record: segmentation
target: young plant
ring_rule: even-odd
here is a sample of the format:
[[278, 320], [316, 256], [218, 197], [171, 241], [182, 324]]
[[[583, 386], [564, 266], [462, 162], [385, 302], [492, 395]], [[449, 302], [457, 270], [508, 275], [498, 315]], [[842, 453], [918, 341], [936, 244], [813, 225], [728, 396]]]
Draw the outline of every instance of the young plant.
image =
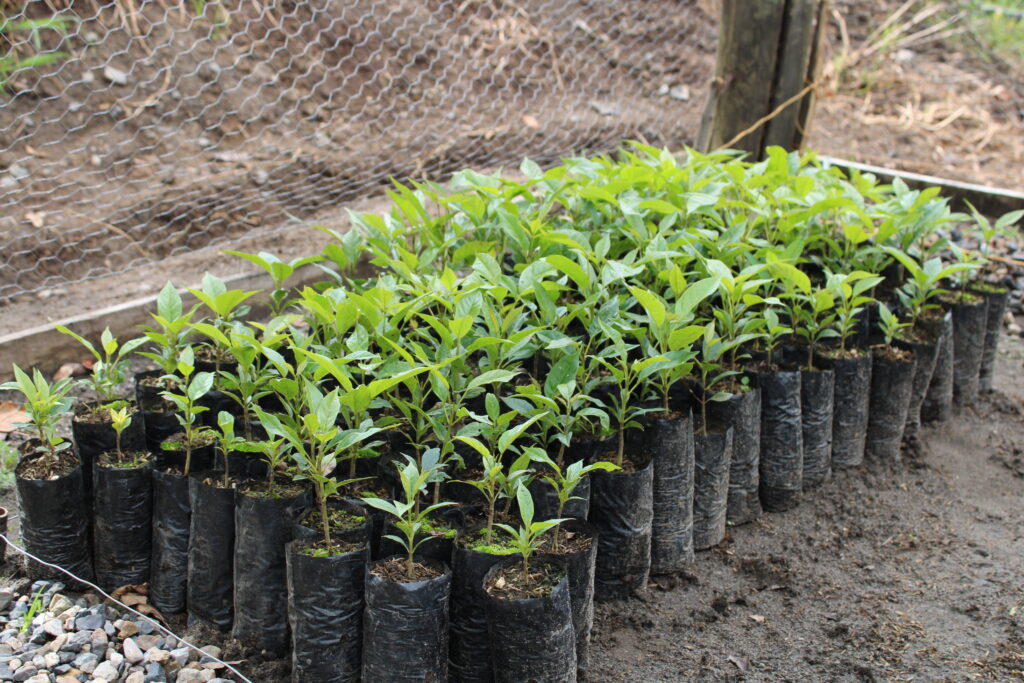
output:
[[[549, 483], [555, 491], [558, 499], [558, 505], [557, 518], [563, 518], [564, 510], [569, 501], [581, 499], [573, 494], [585, 476], [595, 471], [615, 471], [620, 468], [609, 462], [599, 461], [586, 466], [582, 460], [570, 464], [564, 470], [544, 453], [534, 449], [530, 454], [532, 459], [548, 466], [550, 471], [542, 476], [543, 480]], [[556, 551], [558, 547], [558, 534], [557, 529], [554, 536], [554, 544]]]
[[880, 325], [886, 345], [891, 345], [895, 339], [901, 339], [903, 336], [903, 330], [909, 326], [909, 323], [900, 322], [898, 317], [885, 305], [881, 304], [878, 308], [880, 319]]
[[[223, 281], [207, 272], [203, 277], [201, 289], [188, 289], [196, 297], [214, 314], [212, 325], [217, 328], [222, 330], [228, 327], [229, 323], [246, 314], [250, 308], [241, 304], [251, 297], [259, 292], [255, 291], [228, 290]], [[215, 367], [218, 371], [223, 360], [222, 356], [223, 350], [219, 353], [216, 344], [213, 348], [215, 355], [214, 359]]]
[[233, 415], [225, 411], [219, 411], [217, 418], [218, 431], [217, 435], [217, 448], [223, 458], [223, 470], [222, 484], [224, 488], [230, 488], [230, 452], [238, 450], [239, 445], [246, 440], [235, 435], [235, 419]]
[[639, 426], [635, 419], [651, 410], [638, 406], [639, 390], [642, 383], [657, 367], [660, 357], [631, 360], [629, 355], [635, 346], [626, 343], [620, 333], [602, 320], [598, 324], [609, 343], [594, 357], [608, 373], [609, 381], [615, 385], [609, 396], [608, 414], [614, 420], [617, 439], [615, 455], [615, 464], [621, 468], [624, 460], [625, 450], [625, 433], [627, 429]]
[[312, 256], [294, 259], [286, 262], [274, 255], [266, 252], [260, 252], [256, 254], [234, 251], [225, 251], [224, 253], [236, 256], [252, 263], [263, 269], [270, 277], [274, 285], [270, 295], [270, 307], [272, 315], [276, 317], [283, 311], [289, 291], [284, 287], [284, 283], [302, 266], [318, 262], [323, 260], [321, 256]]
[[568, 519], [556, 519], [534, 522], [534, 505], [532, 496], [526, 486], [521, 486], [516, 493], [516, 497], [522, 524], [517, 528], [504, 524], [497, 523], [497, 527], [511, 536], [522, 559], [523, 574], [529, 574], [529, 561], [533, 554], [543, 543], [542, 535]]
[[403, 501], [391, 501], [372, 497], [364, 498], [365, 503], [394, 517], [394, 526], [402, 535], [389, 534], [384, 537], [400, 544], [405, 551], [406, 575], [410, 581], [415, 577], [415, 554], [418, 548], [430, 538], [426, 535], [417, 538], [428, 522], [429, 515], [437, 510], [455, 504], [451, 502], [440, 502], [427, 506], [419, 506], [417, 502], [420, 495], [426, 491], [427, 484], [438, 465], [427, 467], [420, 469], [412, 458], [406, 455], [406, 465], [396, 464], [404, 497]]
[[812, 370], [814, 363], [814, 354], [817, 346], [822, 340], [838, 336], [833, 326], [836, 320], [835, 307], [835, 301], [830, 291], [826, 288], [818, 288], [806, 294], [798, 294], [791, 299], [790, 312], [796, 335], [804, 340], [808, 347], [806, 366], [807, 370]]
[[899, 250], [888, 248], [889, 252], [904, 268], [908, 276], [897, 291], [897, 295], [909, 321], [908, 327], [912, 330], [916, 329], [919, 320], [926, 311], [937, 306], [930, 301], [942, 292], [942, 282], [963, 270], [973, 268], [970, 264], [958, 263], [943, 267], [940, 257], [934, 257], [921, 264], [911, 256]]
[[692, 324], [697, 307], [718, 288], [718, 277], [709, 277], [689, 285], [680, 285], [675, 303], [668, 304], [654, 292], [631, 286], [629, 290], [644, 310], [646, 314], [642, 320], [646, 325], [646, 334], [641, 337], [641, 344], [648, 358], [659, 359], [650, 368], [647, 381], [656, 389], [661, 401], [661, 410], [667, 414], [670, 410], [670, 388], [691, 373], [696, 355], [691, 346], [703, 334], [703, 326]]
[[125, 379], [125, 374], [128, 363], [128, 354], [147, 341], [145, 337], [132, 340], [120, 346], [111, 333], [109, 328], [105, 328], [101, 336], [101, 341], [99, 349], [78, 334], [61, 325], [55, 325], [58, 331], [72, 337], [85, 347], [95, 359], [92, 370], [92, 378], [82, 381], [93, 388], [103, 403], [111, 403], [119, 398], [119, 388]]
[[487, 520], [485, 530], [485, 544], [492, 544], [497, 504], [499, 498], [506, 497], [511, 504], [510, 492], [513, 497], [515, 492], [524, 482], [529, 473], [528, 465], [532, 459], [528, 449], [518, 457], [507, 472], [503, 466], [503, 455], [514, 447], [514, 443], [529, 427], [540, 419], [540, 416], [534, 416], [527, 421], [515, 426], [501, 434], [494, 445], [493, 451], [478, 439], [470, 436], [461, 435], [456, 438], [471, 447], [480, 454], [482, 462], [480, 479], [462, 482], [474, 486], [481, 494], [487, 503]]
[[774, 364], [774, 352], [793, 332], [792, 328], [784, 324], [780, 320], [775, 306], [767, 305], [763, 311], [764, 323], [760, 330], [761, 336], [761, 343], [767, 353], [766, 363], [770, 366]]
[[173, 375], [177, 369], [177, 363], [191, 333], [190, 321], [199, 305], [197, 303], [190, 311], [184, 312], [181, 296], [169, 280], [157, 296], [157, 312], [151, 316], [156, 324], [152, 327], [142, 327], [145, 338], [155, 347], [156, 351], [140, 352], [141, 355], [156, 362], [167, 376]]
[[832, 292], [835, 298], [836, 306], [836, 326], [840, 341], [840, 351], [845, 351], [849, 340], [853, 335], [866, 305], [874, 301], [867, 293], [882, 282], [884, 278], [862, 271], [854, 271], [849, 274], [826, 272], [826, 288]]
[[[276, 473], [288, 468], [288, 444], [285, 438], [269, 438], [261, 441], [243, 441], [235, 446], [236, 450], [249, 453], [257, 453], [261, 455], [268, 466], [267, 483], [268, 489], [273, 490], [276, 482]], [[257, 415], [268, 434], [272, 434], [268, 426], [275, 417], [256, 408]]]
[[209, 392], [213, 384], [214, 374], [209, 372], [195, 373], [194, 356], [191, 346], [186, 346], [180, 355], [176, 368], [180, 382], [181, 394], [166, 390], [161, 394], [177, 408], [175, 415], [184, 435], [185, 462], [183, 474], [187, 476], [190, 471], [193, 448], [203, 434], [209, 433], [209, 428], [198, 424], [197, 417], [207, 411], [207, 407], [199, 405], [198, 401]]
[[110, 417], [115, 434], [115, 444], [116, 460], [119, 464], [123, 462], [123, 454], [121, 444], [122, 434], [127, 427], [131, 424], [132, 420], [127, 406], [123, 406], [119, 408], [110, 410]]
[[18, 426], [28, 427], [34, 430], [40, 446], [55, 465], [60, 451], [70, 448], [71, 444], [57, 435], [57, 426], [61, 416], [69, 412], [73, 404], [73, 399], [67, 395], [74, 383], [69, 379], [59, 380], [52, 385], [48, 384], [38, 369], [33, 369], [33, 374], [31, 378], [16, 365], [13, 365], [15, 380], [0, 385], [0, 391], [20, 391], [26, 399], [24, 408], [29, 418], [29, 422]]
[[701, 406], [701, 431], [706, 435], [708, 431], [708, 418], [707, 407], [710, 402], [726, 401], [730, 396], [729, 392], [715, 391], [715, 386], [726, 379], [738, 375], [739, 371], [730, 368], [725, 361], [725, 356], [737, 346], [756, 336], [747, 332], [736, 339], [725, 339], [717, 335], [714, 322], [710, 322], [705, 327], [697, 362], [701, 383], [697, 390], [699, 402]]

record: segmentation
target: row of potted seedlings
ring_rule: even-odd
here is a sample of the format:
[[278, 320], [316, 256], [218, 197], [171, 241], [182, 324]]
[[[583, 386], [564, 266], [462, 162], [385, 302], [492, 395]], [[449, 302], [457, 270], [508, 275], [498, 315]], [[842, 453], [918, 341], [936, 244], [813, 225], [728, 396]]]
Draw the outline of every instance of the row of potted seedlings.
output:
[[[525, 161], [522, 182], [462, 171], [448, 187], [396, 186], [390, 214], [352, 216], [355, 227], [316, 256], [287, 263], [266, 254], [237, 254], [265, 269], [275, 284], [263, 322], [246, 320], [254, 292], [231, 290], [208, 274], [188, 311], [169, 283], [142, 338], [120, 345], [107, 333], [96, 348], [92, 382], [100, 402], [78, 408], [73, 425], [77, 456], [56, 433], [71, 385], [14, 370], [36, 438], [26, 444], [17, 475], [27, 549], [107, 588], [149, 581], [151, 602], [167, 614], [186, 612], [266, 651], [291, 651], [295, 681], [375, 680], [570, 681], [587, 668], [592, 602], [643, 591], [650, 575], [685, 572], [697, 551], [720, 544], [727, 526], [797, 505], [801, 492], [868, 457], [893, 465], [923, 419], [947, 419], [954, 404], [969, 405], [990, 377], [1006, 293], [993, 283], [982, 256], [987, 244], [1021, 217], [1010, 214], [992, 226], [978, 215], [980, 254], [948, 242], [945, 227], [966, 220], [935, 195], [840, 172], [776, 149], [765, 163], [747, 164], [729, 154], [676, 156], [638, 145], [617, 159], [574, 159], [546, 172]], [[135, 401], [115, 395], [129, 354], [140, 352], [160, 367], [137, 377]], [[323, 282], [292, 293], [285, 284], [296, 268], [309, 263], [324, 269]], [[357, 266], [364, 260], [376, 269], [366, 278]]]

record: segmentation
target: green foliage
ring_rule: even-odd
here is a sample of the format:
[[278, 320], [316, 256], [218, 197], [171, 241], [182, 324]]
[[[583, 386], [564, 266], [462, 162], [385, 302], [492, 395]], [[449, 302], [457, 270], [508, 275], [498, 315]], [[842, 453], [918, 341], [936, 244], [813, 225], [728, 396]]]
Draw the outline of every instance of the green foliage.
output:
[[102, 401], [112, 401], [118, 398], [120, 386], [125, 380], [125, 375], [129, 360], [129, 354], [146, 342], [146, 338], [138, 338], [121, 345], [111, 333], [109, 328], [105, 328], [101, 336], [99, 348], [69, 329], [61, 325], [56, 325], [55, 329], [76, 339], [95, 359], [92, 370], [92, 378], [82, 381], [95, 391]]
[[535, 551], [539, 548], [543, 541], [544, 534], [568, 519], [554, 519], [534, 522], [534, 505], [532, 496], [526, 486], [518, 488], [517, 501], [521, 522], [520, 526], [516, 527], [500, 523], [495, 526], [508, 534], [515, 541], [516, 548], [522, 559], [524, 572], [529, 574], [529, 561]]
[[55, 460], [59, 452], [70, 447], [70, 443], [57, 435], [57, 425], [62, 416], [71, 411], [73, 400], [67, 395], [73, 385], [70, 379], [60, 380], [51, 384], [47, 382], [40, 371], [35, 367], [31, 377], [17, 366], [13, 365], [14, 381], [0, 384], [0, 391], [18, 391], [26, 398], [24, 408], [29, 417], [29, 423], [18, 425], [34, 430], [34, 436], [39, 440], [39, 447]]

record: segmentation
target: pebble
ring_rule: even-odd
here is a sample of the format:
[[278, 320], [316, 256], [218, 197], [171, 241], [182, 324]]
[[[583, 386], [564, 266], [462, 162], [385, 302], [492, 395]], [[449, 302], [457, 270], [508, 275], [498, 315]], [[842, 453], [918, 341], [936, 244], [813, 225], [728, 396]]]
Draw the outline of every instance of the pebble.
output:
[[132, 664], [136, 664], [143, 661], [144, 655], [138, 644], [131, 638], [126, 638], [122, 644], [122, 649], [126, 660]]
[[164, 680], [166, 678], [166, 674], [161, 664], [153, 662], [148, 664], [145, 669], [145, 681], [148, 683]]
[[136, 642], [141, 650], [145, 652], [155, 648], [162, 647], [164, 639], [157, 635], [141, 635], [136, 638]]
[[109, 65], [104, 68], [103, 73], [104, 76], [107, 80], [116, 85], [128, 85], [128, 73]]
[[75, 630], [88, 630], [93, 631], [97, 629], [103, 629], [106, 623], [106, 619], [105, 608], [101, 604], [82, 611], [75, 616]]
[[115, 622], [114, 626], [119, 628], [118, 633], [118, 637], [122, 639], [129, 638], [138, 634], [139, 633], [139, 629], [135, 622], [127, 621], [122, 622]]
[[124, 683], [145, 683], [146, 677], [144, 673], [140, 671], [130, 673], [124, 680]]
[[145, 657], [147, 661], [157, 663], [164, 663], [170, 658], [171, 654], [166, 650], [155, 648], [147, 651]]
[[8, 590], [0, 590], [0, 610], [7, 610], [13, 602], [13, 593]]
[[99, 658], [95, 653], [89, 652], [82, 653], [75, 658], [72, 663], [74, 667], [89, 673], [93, 669], [87, 669], [88, 666], [95, 668], [98, 663]]
[[183, 667], [188, 663], [190, 651], [188, 647], [182, 647], [170, 651], [170, 656], [178, 665]]
[[46, 633], [55, 638], [64, 634], [64, 627], [62, 621], [56, 618], [54, 618], [47, 621], [43, 624], [43, 629]]
[[38, 671], [36, 666], [30, 664], [26, 664], [15, 670], [11, 680], [17, 683], [22, 683], [35, 676]]
[[189, 668], [184, 668], [179, 671], [176, 679], [177, 683], [197, 683], [203, 681], [203, 680], [200, 670]]
[[94, 678], [104, 681], [113, 681], [117, 679], [119, 674], [117, 668], [110, 662], [102, 662], [96, 667], [92, 673]]
[[62, 615], [69, 610], [76, 606], [66, 596], [59, 594], [55, 594], [49, 605], [48, 610], [58, 617]]
[[680, 101], [688, 101], [691, 96], [690, 89], [684, 85], [680, 85], [671, 88], [668, 92], [669, 98]]
[[26, 683], [50, 683], [50, 677], [48, 673], [39, 673], [34, 676], [28, 679], [27, 679]]
[[16, 180], [21, 180], [26, 179], [30, 176], [30, 172], [23, 166], [19, 164], [13, 164], [8, 167], [8, 174]]
[[149, 635], [154, 633], [157, 629], [156, 625], [152, 622], [147, 620], [142, 620], [135, 623], [138, 633], [144, 635]]

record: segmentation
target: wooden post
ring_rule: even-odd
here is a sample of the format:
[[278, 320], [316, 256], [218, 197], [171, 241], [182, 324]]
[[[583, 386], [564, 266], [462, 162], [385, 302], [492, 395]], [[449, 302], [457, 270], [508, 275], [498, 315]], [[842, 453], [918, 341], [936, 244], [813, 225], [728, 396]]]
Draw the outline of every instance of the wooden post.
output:
[[778, 144], [791, 149], [800, 147], [811, 111], [807, 101], [813, 93], [797, 97], [814, 80], [821, 51], [818, 46], [824, 23], [824, 0], [723, 0], [721, 15], [715, 73], [697, 145], [699, 149], [712, 150], [727, 146], [749, 152], [755, 158], [762, 158], [765, 147]]

